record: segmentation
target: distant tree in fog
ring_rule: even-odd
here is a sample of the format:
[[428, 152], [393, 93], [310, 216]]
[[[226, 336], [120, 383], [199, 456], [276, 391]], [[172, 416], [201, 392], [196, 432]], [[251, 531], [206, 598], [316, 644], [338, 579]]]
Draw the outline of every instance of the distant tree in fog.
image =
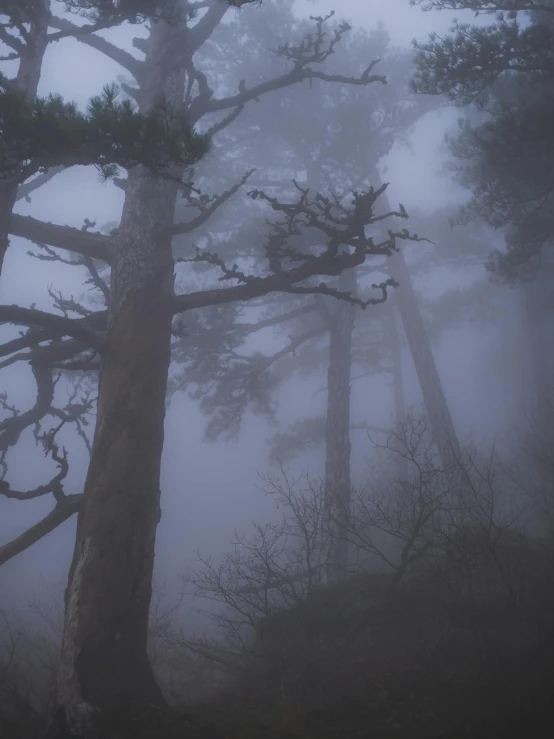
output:
[[[362, 297], [377, 274], [392, 277], [398, 284], [393, 309], [373, 306], [363, 314], [351, 305], [330, 301], [324, 296], [301, 298], [287, 296], [265, 302], [257, 316], [249, 311], [249, 321], [237, 315], [213, 313], [211, 326], [216, 336], [220, 331], [219, 354], [211, 340], [191, 355], [184, 340], [183, 373], [172, 378], [172, 387], [189, 389], [209, 417], [206, 433], [208, 439], [236, 436], [246, 410], [264, 414], [273, 421], [276, 412], [275, 391], [295, 373], [306, 375], [328, 369], [326, 414], [320, 418], [302, 419], [289, 430], [276, 435], [273, 453], [279, 456], [293, 450], [298, 453], [315, 443], [325, 442], [328, 490], [350, 490], [350, 432], [352, 428], [375, 428], [375, 420], [359, 418], [350, 420], [350, 384], [353, 379], [373, 373], [391, 372], [397, 421], [404, 419], [404, 406], [396, 312], [398, 306], [423, 391], [426, 406], [437, 442], [446, 458], [456, 436], [418, 303], [412, 288], [410, 273], [419, 261], [427, 268], [456, 261], [458, 266], [476, 258], [476, 250], [446, 245], [447, 237], [442, 229], [440, 246], [431, 253], [420, 245], [410, 251], [409, 269], [400, 253], [345, 273], [335, 282], [339, 289]], [[356, 183], [379, 182], [378, 164], [398, 140], [406, 136], [415, 122], [436, 104], [409, 95], [407, 82], [411, 71], [411, 57], [392, 48], [385, 29], [378, 27], [373, 32], [359, 33], [340, 49], [340, 63], [354, 68], [368, 55], [384, 57], [391, 72], [387, 87], [377, 87], [369, 99], [353, 88], [315, 86], [309, 93], [292, 88], [256, 107], [248, 119], [248, 129], [229, 126], [225, 131], [229, 161], [267, 161], [266, 167], [252, 176], [276, 193], [286, 192], [292, 176], [300, 186], [331, 193], [345, 192]], [[252, 335], [275, 330], [291, 338], [271, 354], [247, 349]], [[220, 241], [218, 249], [238, 248], [242, 254], [255, 235], [239, 225], [238, 234], [229, 241]], [[432, 216], [420, 219], [416, 230], [423, 236], [440, 231]], [[266, 44], [274, 43], [271, 26], [252, 34]], [[307, 230], [297, 248], [314, 246], [318, 235]], [[248, 45], [249, 52], [266, 65], [268, 58]], [[233, 27], [224, 29], [230, 38], [239, 39]], [[457, 320], [461, 320], [462, 309], [453, 305]], [[239, 57], [243, 43], [236, 42]], [[326, 116], [319, 115], [320, 105]]]
[[[353, 365], [356, 373], [387, 371], [388, 337], [381, 324], [390, 325], [389, 313], [373, 312], [382, 299], [372, 300], [371, 284], [391, 278], [387, 267], [388, 255], [383, 254], [363, 268], [346, 272], [333, 283], [340, 292], [374, 304], [363, 317], [352, 304], [338, 303], [326, 296], [288, 297], [266, 301], [255, 322], [242, 323], [240, 317], [214, 315], [214, 329], [224, 331], [227, 342], [220, 342], [219, 362], [215, 358], [211, 342], [194, 355], [187, 353], [184, 340], [183, 373], [173, 379], [173, 387], [191, 388], [209, 418], [206, 435], [212, 439], [237, 434], [246, 409], [274, 416], [274, 391], [290, 374], [329, 367], [327, 414], [321, 419], [306, 419], [295, 431], [295, 440], [307, 431], [326, 441], [326, 477], [330, 498], [350, 488], [350, 384]], [[292, 179], [298, 188], [325, 194], [331, 200], [345, 195], [351, 188], [380, 182], [376, 165], [429, 107], [408, 93], [407, 84], [410, 71], [410, 56], [393, 49], [384, 27], [378, 26], [373, 32], [359, 32], [339, 48], [337, 62], [343, 69], [362, 68], [364, 58], [386, 58], [388, 83], [369, 97], [352, 87], [315, 84], [309, 92], [288, 88], [278, 97], [257, 105], [248, 118], [248, 137], [240, 126], [226, 128], [227, 154], [230, 161], [251, 162], [266, 161], [265, 167], [251, 177], [280, 198], [289, 193]], [[291, 331], [290, 341], [271, 355], [238, 350], [256, 331]], [[271, 63], [257, 47], [277, 43], [277, 31], [270, 26], [256, 30], [261, 18], [251, 16], [254, 47], [246, 47], [263, 64]], [[304, 234], [295, 234], [298, 250], [314, 250], [321, 235], [309, 228]], [[238, 244], [243, 254], [254, 236], [243, 229], [230, 241], [221, 243], [220, 250]], [[235, 28], [222, 29], [229, 36], [229, 47], [238, 36]], [[236, 42], [239, 59], [243, 44]], [[301, 442], [304, 446], [311, 440], [305, 437]]]
[[425, 0], [424, 8], [466, 9], [495, 16], [486, 27], [455, 23], [451, 34], [443, 38], [431, 37], [428, 43], [416, 45], [416, 73], [413, 82], [414, 90], [427, 95], [444, 95], [466, 110], [466, 119], [460, 123], [460, 133], [449, 138], [453, 168], [460, 183], [471, 190], [472, 198], [461, 209], [455, 220], [460, 225], [480, 217], [495, 229], [504, 229], [506, 250], [491, 250], [488, 266], [492, 276], [503, 282], [522, 281], [534, 364], [538, 411], [541, 415], [553, 392], [554, 353], [551, 340], [554, 323], [554, 294], [552, 289], [554, 273], [554, 120], [554, 1], [510, 0], [486, 2], [479, 0]]
[[514, 279], [520, 270], [537, 258], [543, 246], [551, 242], [554, 231], [553, 200], [554, 184], [552, 162], [554, 158], [554, 136], [552, 132], [554, 87], [551, 73], [554, 63], [554, 1], [538, 2], [514, 0], [510, 2], [444, 1], [425, 3], [435, 8], [458, 8], [497, 14], [494, 21], [484, 27], [455, 23], [451, 34], [443, 39], [432, 37], [427, 44], [416, 44], [414, 89], [422, 94], [445, 95], [459, 105], [474, 107], [479, 115], [464, 122], [459, 135], [450, 137], [453, 164], [462, 183], [472, 189], [473, 197], [458, 215], [461, 223], [477, 217], [485, 218], [494, 228], [508, 227], [508, 250], [506, 254], [493, 253], [491, 267], [504, 279]]

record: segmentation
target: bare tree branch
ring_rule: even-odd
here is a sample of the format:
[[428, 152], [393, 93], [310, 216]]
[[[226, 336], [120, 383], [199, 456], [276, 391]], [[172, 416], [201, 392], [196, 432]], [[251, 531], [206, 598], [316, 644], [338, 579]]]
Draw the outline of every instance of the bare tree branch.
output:
[[102, 348], [102, 334], [93, 328], [92, 324], [105, 320], [106, 312], [99, 312], [80, 319], [72, 319], [30, 308], [26, 308], [15, 305], [0, 305], [0, 323], [10, 323], [54, 329], [63, 336], [69, 336], [79, 340], [99, 350]]
[[191, 207], [198, 207], [202, 210], [199, 215], [189, 221], [185, 222], [176, 223], [169, 229], [169, 233], [173, 236], [185, 233], [189, 233], [197, 229], [207, 221], [219, 207], [227, 201], [244, 185], [255, 170], [250, 170], [244, 174], [242, 178], [230, 188], [219, 195], [214, 197], [205, 204], [198, 199], [191, 203]]
[[[92, 33], [95, 27], [90, 26], [85, 30], [65, 19], [53, 16], [50, 21], [49, 25], [60, 30], [63, 33], [51, 34], [48, 41], [56, 41], [67, 36], [71, 36], [80, 42], [94, 48], [107, 56], [131, 73], [136, 80], [140, 82], [142, 75], [143, 62], [137, 59], [131, 54], [121, 49], [103, 38]], [[99, 30], [103, 26], [98, 26], [96, 30]]]
[[[248, 102], [254, 100], [267, 93], [309, 80], [318, 79], [328, 81], [360, 86], [365, 86], [377, 82], [386, 83], [386, 77], [379, 75], [370, 75], [369, 70], [379, 62], [375, 61], [359, 78], [352, 78], [341, 75], [334, 75], [316, 71], [310, 68], [305, 69], [296, 67], [281, 76], [255, 86], [249, 89], [243, 88], [241, 92], [233, 96], [211, 100], [206, 105], [203, 114], [216, 112], [244, 105]], [[194, 121], [196, 112], [194, 104], [191, 108], [191, 115]]]
[[16, 202], [23, 199], [28, 201], [30, 194], [40, 188], [64, 169], [63, 167], [56, 167], [58, 168], [53, 168], [37, 176], [33, 179], [20, 185], [17, 192]]
[[[34, 364], [40, 364], [47, 366], [56, 367], [61, 363], [71, 359], [90, 347], [75, 339], [70, 339], [63, 341], [58, 341], [42, 346], [37, 345], [37, 342], [29, 340], [27, 345], [33, 347], [27, 352], [18, 352], [10, 356], [5, 360], [0, 363], [0, 369], [11, 365], [19, 361], [28, 361]], [[0, 355], [11, 353], [6, 350], [10, 343], [15, 344], [18, 340], [13, 341], [0, 346]], [[59, 334], [56, 332], [51, 332], [49, 338], [58, 338]], [[28, 332], [22, 339], [24, 339], [32, 332]]]
[[36, 524], [14, 539], [0, 547], [0, 566], [27, 549], [50, 533], [79, 511], [83, 498], [83, 494], [72, 494], [65, 496], [62, 503], [57, 503], [55, 507], [49, 514]]
[[190, 29], [187, 36], [188, 54], [192, 57], [209, 38], [224, 16], [229, 8], [229, 4], [221, 3], [213, 3], [194, 27]]
[[[14, 446], [19, 439], [21, 433], [30, 426], [37, 423], [48, 414], [54, 395], [54, 381], [52, 370], [48, 367], [33, 364], [32, 368], [37, 387], [37, 394], [34, 406], [29, 410], [23, 413], [16, 413], [0, 422], [0, 461], [3, 462], [5, 454], [10, 446]], [[6, 394], [0, 394], [0, 399], [5, 405], [6, 399]]]
[[554, 7], [550, 3], [539, 0], [410, 0], [410, 4], [415, 5], [423, 5], [423, 11], [436, 10], [472, 10], [476, 13], [492, 14], [500, 12], [504, 12], [517, 11], [522, 12], [529, 11], [554, 13]]
[[10, 234], [27, 239], [35, 243], [47, 244], [52, 247], [59, 248], [88, 257], [111, 263], [111, 238], [99, 233], [93, 233], [69, 226], [43, 222], [32, 217], [13, 214], [11, 218], [10, 229]]
[[377, 289], [381, 290], [381, 297], [375, 299], [374, 297], [363, 300], [355, 296], [350, 292], [341, 291], [337, 289], [329, 287], [323, 283], [315, 287], [295, 286], [284, 289], [283, 292], [294, 294], [304, 294], [325, 295], [357, 305], [364, 309], [371, 305], [376, 305], [387, 301], [388, 293], [388, 287], [397, 287], [398, 283], [394, 279], [390, 279], [378, 284], [372, 284], [372, 289]]
[[230, 113], [208, 129], [206, 133], [211, 139], [220, 131], [224, 129], [240, 116], [240, 114], [244, 111], [245, 107], [244, 105], [239, 105]]

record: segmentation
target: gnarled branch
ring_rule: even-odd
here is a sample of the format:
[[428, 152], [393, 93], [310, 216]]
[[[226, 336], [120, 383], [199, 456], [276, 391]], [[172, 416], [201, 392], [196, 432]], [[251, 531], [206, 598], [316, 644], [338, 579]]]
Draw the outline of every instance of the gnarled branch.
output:
[[24, 216], [17, 214], [12, 214], [10, 225], [10, 234], [27, 239], [35, 243], [42, 243], [53, 247], [62, 249], [88, 257], [111, 263], [111, 238], [102, 234], [85, 231], [77, 228], [41, 221], [30, 216]]
[[27, 549], [58, 527], [73, 515], [78, 512], [82, 503], [83, 494], [71, 494], [64, 497], [63, 501], [56, 504], [53, 510], [39, 522], [9, 542], [0, 547], [0, 566]]
[[106, 312], [102, 311], [80, 319], [72, 319], [38, 310], [14, 305], [0, 305], [0, 323], [10, 323], [52, 329], [64, 336], [70, 336], [98, 350], [103, 347], [102, 334], [92, 327], [105, 320]]
[[95, 27], [89, 26], [86, 30], [76, 25], [65, 19], [53, 16], [49, 24], [51, 27], [59, 29], [61, 33], [51, 34], [48, 41], [56, 41], [67, 36], [71, 36], [82, 43], [88, 45], [104, 54], [120, 65], [133, 75], [137, 82], [141, 81], [143, 63], [132, 55], [103, 38], [92, 33], [93, 30], [100, 30], [103, 26], [99, 24]]

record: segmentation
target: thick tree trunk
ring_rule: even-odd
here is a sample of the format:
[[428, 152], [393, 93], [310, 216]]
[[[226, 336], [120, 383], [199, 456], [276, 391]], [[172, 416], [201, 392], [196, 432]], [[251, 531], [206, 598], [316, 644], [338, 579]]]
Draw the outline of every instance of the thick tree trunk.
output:
[[[330, 337], [326, 429], [325, 494], [330, 513], [329, 520], [332, 536], [327, 573], [327, 579], [332, 582], [345, 576], [348, 563], [348, 547], [345, 535], [345, 527], [348, 515], [351, 491], [351, 476], [350, 472], [351, 450], [350, 430], [351, 420], [351, 388], [352, 340], [355, 318], [355, 306], [345, 301], [337, 301], [330, 328]], [[349, 270], [339, 277], [339, 290], [356, 292], [356, 270]]]
[[[30, 23], [26, 42], [23, 46], [20, 58], [18, 72], [14, 82], [15, 87], [25, 93], [27, 99], [32, 99], [36, 96], [41, 72], [43, 58], [47, 47], [48, 24], [51, 16], [50, 7], [50, 0], [41, 0], [34, 9], [33, 21]], [[5, 255], [9, 245], [9, 229], [11, 217], [17, 194], [18, 182], [8, 182], [1, 183], [0, 190], [0, 276], [2, 271]]]
[[112, 282], [111, 315], [100, 384], [96, 431], [77, 529], [77, 540], [66, 593], [65, 626], [56, 700], [65, 722], [77, 736], [83, 735], [91, 710], [110, 712], [134, 704], [163, 702], [147, 659], [146, 650], [156, 527], [160, 517], [159, 492], [160, 463], [163, 445], [166, 386], [170, 355], [173, 285], [173, 269], [169, 240], [160, 239], [160, 226], [172, 218], [173, 186], [155, 180], [145, 171], [136, 171], [129, 182]]
[[390, 260], [389, 266], [390, 274], [399, 284], [395, 294], [405, 332], [422, 391], [424, 403], [433, 436], [438, 448], [443, 464], [447, 465], [455, 458], [459, 458], [460, 450], [455, 429], [434, 359], [429, 339], [412, 285], [410, 275], [402, 251], [398, 251]]
[[[170, 356], [173, 286], [173, 262], [168, 227], [173, 221], [177, 187], [139, 167], [129, 175], [123, 212], [113, 259], [108, 330], [100, 380], [97, 421], [91, 459], [78, 520], [77, 539], [66, 592], [65, 624], [57, 688], [56, 717], [50, 732], [50, 737], [96, 736], [109, 739], [109, 717], [117, 713], [131, 716], [136, 709], [164, 704], [147, 657], [147, 636], [156, 529], [160, 516], [160, 466], [164, 435], [165, 395]], [[180, 105], [184, 88], [182, 73], [163, 78], [164, 49], [171, 48], [173, 29], [161, 22], [153, 25], [142, 93], [142, 108], [148, 107], [158, 92], [164, 91], [172, 103]]]

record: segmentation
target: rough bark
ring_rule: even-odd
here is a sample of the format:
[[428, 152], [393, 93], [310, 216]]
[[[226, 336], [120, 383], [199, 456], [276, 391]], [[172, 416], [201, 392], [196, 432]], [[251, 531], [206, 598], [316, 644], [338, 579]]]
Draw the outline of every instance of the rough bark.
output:
[[[138, 708], [163, 706], [163, 699], [147, 657], [147, 635], [156, 530], [160, 517], [160, 468], [164, 435], [165, 396], [169, 364], [174, 293], [173, 286], [173, 263], [168, 226], [173, 222], [177, 187], [139, 168], [130, 173], [120, 228], [113, 246], [112, 275], [107, 335], [100, 381], [96, 430], [81, 510], [78, 518], [77, 537], [66, 593], [64, 633], [57, 687], [55, 719], [48, 734], [53, 737], [95, 736], [110, 737], [105, 718], [121, 711], [130, 716]], [[167, 51], [177, 30], [161, 22], [153, 25], [141, 95], [141, 108], [146, 108], [162, 90], [173, 104], [181, 104], [184, 85], [182, 72], [167, 73]]]
[[449, 464], [453, 458], [460, 458], [459, 444], [440, 378], [434, 359], [430, 342], [413, 288], [409, 272], [402, 251], [398, 251], [390, 260], [389, 267], [391, 276], [400, 284], [395, 293], [405, 332], [422, 391], [424, 403], [434, 439], [439, 451], [443, 464]]
[[[326, 430], [325, 493], [330, 513], [329, 524], [333, 532], [332, 542], [327, 571], [327, 579], [331, 581], [343, 578], [346, 574], [348, 562], [348, 547], [345, 534], [345, 525], [347, 520], [351, 490], [351, 477], [350, 470], [351, 448], [350, 432], [351, 400], [352, 337], [355, 320], [355, 306], [345, 301], [337, 301], [329, 329], [330, 339], [328, 377]], [[355, 293], [356, 289], [356, 270], [349, 270], [341, 275], [338, 289]]]
[[[49, 21], [51, 17], [50, 6], [50, 0], [41, 0], [40, 6], [38, 2], [33, 15], [33, 20], [30, 24], [26, 42], [22, 44], [17, 75], [14, 81], [14, 86], [25, 93], [27, 99], [32, 99], [36, 96], [39, 82], [44, 54], [46, 50]], [[9, 243], [9, 233], [11, 216], [17, 197], [19, 182], [10, 180], [2, 183], [0, 187], [0, 275], [1, 275], [5, 256]]]

